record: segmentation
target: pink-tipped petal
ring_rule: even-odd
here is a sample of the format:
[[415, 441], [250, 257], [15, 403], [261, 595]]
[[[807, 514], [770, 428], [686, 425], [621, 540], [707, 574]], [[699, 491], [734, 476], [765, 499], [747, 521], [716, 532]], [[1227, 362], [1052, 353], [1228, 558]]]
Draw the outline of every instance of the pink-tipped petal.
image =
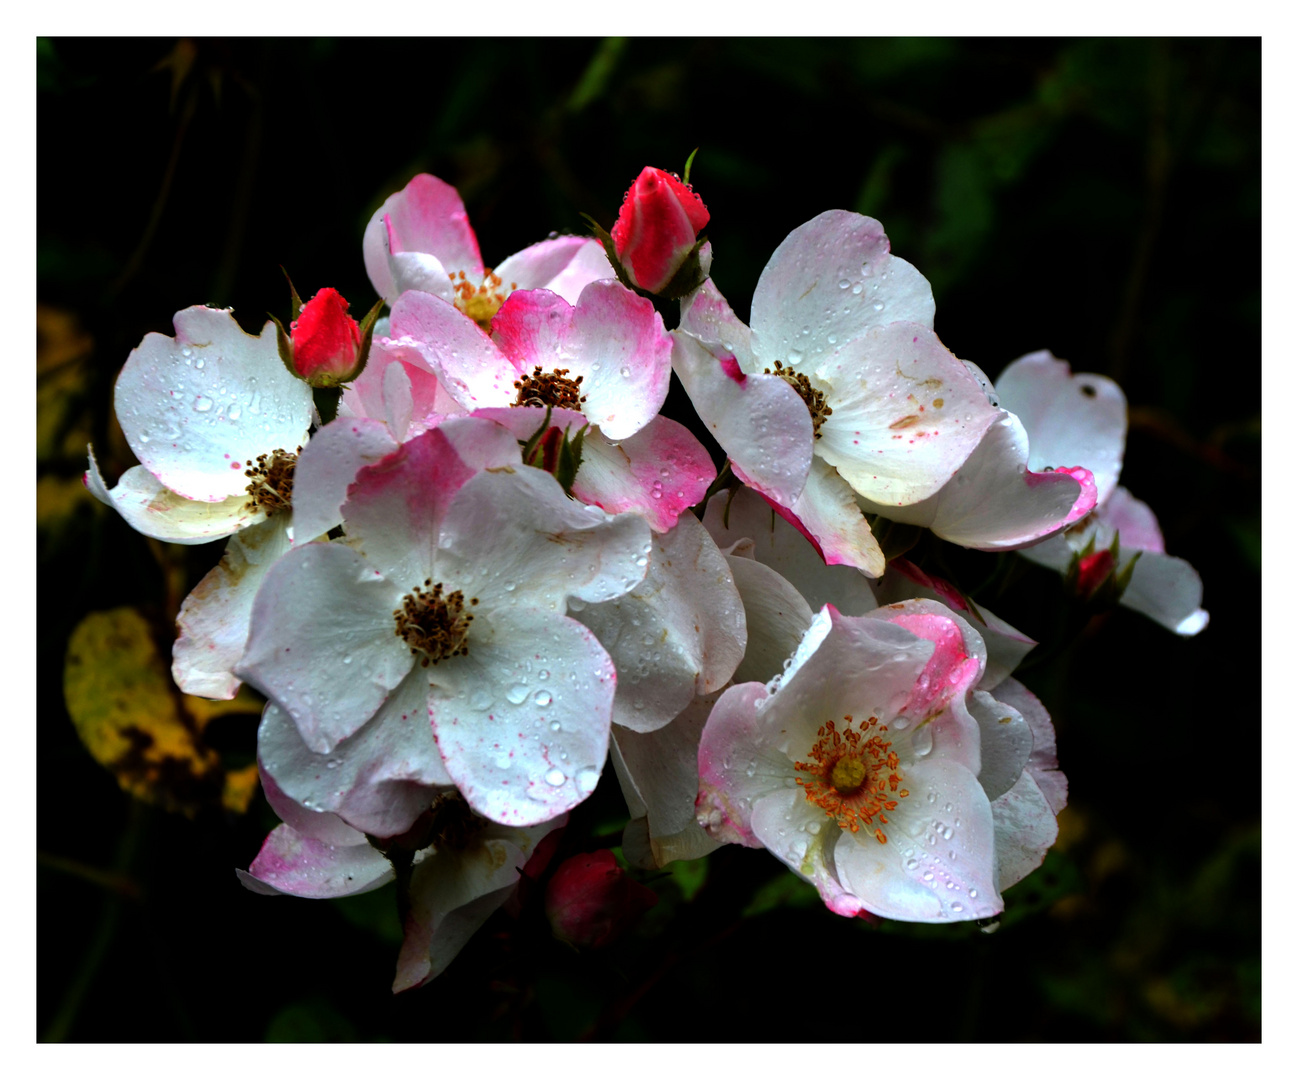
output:
[[792, 506], [804, 487], [812, 461], [813, 425], [805, 403], [786, 380], [774, 375], [744, 373], [732, 353], [718, 357], [701, 342], [677, 330], [672, 357], [673, 366], [701, 420], [752, 485], [783, 504]]
[[762, 272], [753, 297], [751, 323], [756, 351], [768, 361], [777, 358], [790, 365], [784, 354], [800, 353], [802, 362], [814, 364], [817, 358], [877, 327], [902, 320], [932, 328], [935, 308], [930, 285], [909, 263], [891, 255], [889, 242], [879, 221], [846, 211], [831, 209], [796, 229], [781, 243]]
[[575, 304], [583, 289], [593, 281], [614, 278], [614, 273], [600, 242], [592, 237], [561, 236], [534, 244], [504, 260], [495, 270], [505, 288], [530, 289], [545, 289], [557, 294], [570, 304]]
[[[772, 504], [778, 513], [817, 545], [825, 562], [831, 565], [844, 564], [855, 568], [870, 577], [879, 577], [887, 565], [881, 549], [857, 503], [854, 491], [834, 468], [820, 457], [814, 457], [802, 491], [790, 507]], [[750, 479], [735, 464], [734, 470], [746, 483]]]
[[426, 173], [415, 176], [403, 190], [392, 195], [375, 212], [366, 228], [363, 241], [363, 251], [366, 268], [376, 292], [393, 302], [400, 294], [395, 292], [387, 261], [389, 242], [392, 252], [424, 252], [432, 255], [444, 265], [448, 273], [462, 270], [480, 279], [484, 272], [477, 242], [462, 201], [453, 186]]
[[319, 430], [299, 456], [294, 476], [293, 501], [294, 543], [301, 544], [320, 538], [342, 522], [341, 509], [349, 487], [362, 467], [376, 463], [397, 449], [397, 441], [382, 420], [340, 417]]
[[380, 887], [394, 878], [392, 867], [380, 853], [367, 844], [337, 847], [300, 834], [288, 825], [279, 825], [267, 838], [260, 852], [249, 868], [248, 876], [280, 892], [305, 898], [334, 898], [360, 894]]
[[987, 551], [1012, 550], [1035, 543], [1085, 516], [1095, 506], [1096, 488], [1086, 469], [1034, 472], [1027, 469], [1029, 440], [1016, 416], [1003, 411], [972, 454], [939, 491], [925, 499], [905, 506], [893, 506], [861, 499], [865, 511], [881, 514], [889, 519], [930, 528], [937, 536], [962, 546]]
[[437, 376], [444, 390], [465, 410], [508, 405], [516, 396], [515, 382], [520, 373], [478, 325], [448, 302], [422, 292], [407, 292], [394, 304], [391, 315], [389, 341], [396, 345], [416, 349]]
[[1122, 463], [1127, 428], [1125, 396], [1117, 384], [1105, 376], [1088, 373], [1072, 374], [1068, 363], [1053, 357], [1048, 351], [1038, 351], [1010, 363], [995, 384], [1001, 406], [1017, 416], [1028, 433], [1031, 449], [1028, 467], [1039, 471], [1048, 466], [1068, 465], [1086, 467], [1094, 476], [1099, 504], [1105, 503], [1116, 485]]

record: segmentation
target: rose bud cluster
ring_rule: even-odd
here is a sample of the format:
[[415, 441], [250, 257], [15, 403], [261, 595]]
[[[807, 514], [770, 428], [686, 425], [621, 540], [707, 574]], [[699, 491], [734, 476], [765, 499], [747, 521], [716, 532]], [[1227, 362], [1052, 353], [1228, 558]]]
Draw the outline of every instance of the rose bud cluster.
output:
[[[240, 878], [254, 892], [337, 898], [393, 884], [404, 933], [393, 990], [410, 990], [438, 976], [484, 923], [542, 907], [556, 938], [583, 948], [613, 948], [657, 898], [639, 877], [730, 844], [764, 848], [810, 883], [834, 914], [935, 923], [994, 918], [1053, 843], [1067, 793], [1047, 708], [1012, 673], [1037, 643], [940, 575], [940, 544], [1023, 556], [1057, 571], [1093, 608], [1118, 602], [1185, 636], [1207, 625], [1197, 573], [1165, 549], [1154, 513], [1116, 484], [1125, 447], [1125, 400], [1117, 386], [1038, 351], [1010, 364], [995, 384], [936, 336], [932, 290], [918, 269], [895, 254], [879, 221], [840, 209], [814, 214], [774, 250], [741, 321], [709, 273], [708, 210], [686, 180], [646, 167], [630, 189], [610, 233], [542, 240], [487, 268], [458, 192], [436, 176], [418, 175], [374, 212], [359, 253], [379, 300], [358, 323], [338, 290], [325, 288], [252, 336], [227, 311], [198, 306], [175, 313], [173, 337], [149, 333], [127, 359], [115, 386], [117, 419], [138, 461], [110, 488], [91, 452], [85, 485], [145, 536], [186, 545], [226, 539], [224, 554], [181, 604], [171, 671], [185, 693], [229, 700], [245, 682], [266, 698], [256, 742], [262, 786], [281, 823]], [[618, 784], [628, 810], [620, 863], [607, 849], [546, 867], [562, 827], [577, 828], [599, 784]], [[696, 415], [685, 424], [662, 414], [674, 370]], [[680, 299], [680, 327], [668, 331], [661, 303]], [[332, 389], [337, 416], [315, 407], [312, 390]], [[721, 477], [708, 446], [726, 456]]]

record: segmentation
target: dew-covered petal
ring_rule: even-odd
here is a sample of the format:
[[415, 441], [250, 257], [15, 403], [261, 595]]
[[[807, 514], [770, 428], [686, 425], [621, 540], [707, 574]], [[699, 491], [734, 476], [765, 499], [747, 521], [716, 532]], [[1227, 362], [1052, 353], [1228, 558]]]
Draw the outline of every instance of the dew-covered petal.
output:
[[242, 494], [248, 485], [244, 472], [259, 456], [280, 449], [291, 452], [306, 442], [312, 411], [311, 389], [288, 372], [278, 356], [275, 327], [269, 321], [258, 338], [244, 333], [228, 310], [197, 306], [175, 313], [175, 338], [149, 333], [128, 359], [116, 383], [115, 412], [136, 458], [166, 487], [188, 499], [217, 502]]
[[785, 379], [772, 375], [743, 373], [733, 354], [714, 355], [703, 343], [680, 331], [675, 331], [672, 365], [701, 420], [754, 488], [787, 505], [792, 505], [802, 490], [812, 461], [813, 426], [805, 402]]
[[635, 514], [609, 515], [597, 507], [587, 507], [567, 497], [553, 475], [535, 468], [521, 466], [504, 470], [479, 472], [460, 489], [446, 514], [437, 553], [440, 580], [480, 599], [483, 612], [514, 604], [563, 613], [567, 597], [593, 604], [620, 596], [644, 578], [651, 533], [644, 520]]
[[716, 701], [705, 723], [698, 751], [698, 790], [696, 811], [700, 825], [719, 843], [737, 843], [752, 847], [764, 846], [750, 828], [754, 801], [779, 791], [793, 778], [792, 764], [780, 748], [779, 734], [768, 724], [758, 722], [758, 707], [770, 697], [765, 685], [754, 682], [731, 686]]
[[[462, 409], [441, 386], [427, 361], [413, 345], [399, 345], [375, 338], [365, 370], [358, 378], [344, 387], [337, 416], [364, 417], [380, 420], [387, 424], [394, 440], [401, 442], [437, 425], [444, 416], [463, 413]], [[399, 430], [398, 419], [402, 414], [408, 417], [404, 430]]]
[[267, 704], [258, 733], [258, 755], [264, 773], [272, 777], [290, 798], [312, 811], [329, 812], [360, 831], [385, 838], [405, 832], [429, 806], [438, 788], [452, 785], [433, 737], [428, 712], [428, 679], [425, 668], [415, 667], [359, 730], [326, 753], [316, 753], [305, 742], [287, 713], [273, 702]]
[[1046, 854], [1058, 836], [1057, 819], [1033, 775], [1025, 772], [1011, 789], [991, 803], [995, 830], [997, 877], [998, 888], [1003, 891], [1024, 878], [1043, 863]]
[[1028, 439], [1017, 417], [1003, 410], [969, 458], [935, 494], [908, 506], [890, 506], [862, 499], [862, 508], [869, 513], [878, 513], [893, 520], [926, 527], [944, 539], [968, 548], [987, 551], [1013, 550], [1038, 541], [1081, 519], [1095, 507], [1096, 487], [1087, 469], [1035, 472], [1028, 469]]
[[696, 697], [718, 689], [730, 678], [744, 653], [747, 636], [744, 608], [726, 561], [703, 526], [690, 514], [683, 514], [669, 532], [652, 536], [645, 579], [622, 596], [575, 611], [573, 617], [589, 628], [609, 653], [618, 672], [613, 721], [635, 732], [651, 732], [670, 722]]
[[115, 487], [109, 490], [102, 477], [92, 450], [89, 451], [89, 470], [84, 475], [83, 481], [88, 490], [102, 502], [116, 509], [132, 528], [147, 536], [173, 543], [191, 545], [218, 540], [265, 519], [265, 513], [251, 501], [246, 493], [217, 502], [206, 502], [187, 499], [166, 488], [143, 466], [134, 466], [124, 473]]
[[1089, 373], [1071, 374], [1069, 364], [1044, 350], [1026, 355], [1009, 364], [995, 383], [1001, 406], [1017, 416], [1028, 433], [1031, 451], [1027, 465], [1038, 472], [1046, 467], [1081, 466], [1093, 473], [1099, 503], [1103, 505], [1116, 485], [1122, 464], [1127, 424], [1125, 396], [1117, 384], [1105, 376]]
[[798, 590], [812, 611], [831, 601], [845, 615], [859, 615], [878, 606], [865, 575], [851, 565], [827, 565], [811, 541], [750, 488], [719, 492], [710, 499], [702, 522], [723, 550], [745, 538], [753, 541], [752, 558], [770, 567]]
[[712, 281], [708, 279], [697, 289], [682, 301], [680, 330], [691, 337], [700, 340], [716, 357], [731, 357], [738, 364], [739, 372], [749, 374], [759, 373], [763, 370], [752, 354], [749, 328], [738, 318]]
[[312, 543], [296, 549], [277, 560], [265, 577], [253, 607], [251, 628], [244, 656], [235, 673], [285, 708], [311, 749], [324, 754], [362, 727], [409, 671], [412, 659], [406, 645], [397, 635], [393, 613], [400, 603], [401, 591], [348, 546], [334, 543]]
[[388, 268], [392, 284], [392, 292], [384, 297], [391, 304], [404, 293], [411, 291], [432, 295], [452, 304], [455, 302], [455, 291], [450, 274], [442, 262], [430, 254], [418, 252], [389, 253]]
[[651, 302], [633, 293], [615, 281], [596, 281], [586, 287], [575, 306], [547, 290], [514, 291], [492, 320], [492, 334], [504, 354], [523, 372], [565, 370], [572, 381], [581, 378], [582, 413], [611, 439], [625, 439], [643, 427], [658, 411], [665, 400], [670, 377], [672, 342]]
[[970, 694], [969, 711], [979, 724], [981, 766], [978, 777], [989, 800], [994, 800], [1014, 786], [1027, 764], [1033, 743], [1032, 731], [1024, 718], [1016, 709], [984, 692], [979, 691]]
[[814, 365], [819, 357], [881, 325], [901, 321], [932, 327], [935, 307], [930, 286], [912, 265], [891, 255], [889, 242], [879, 221], [846, 211], [831, 209], [792, 231], [776, 250], [762, 272], [753, 297], [751, 326], [755, 353], [768, 365], [777, 359], [790, 366]]
[[237, 872], [247, 886], [249, 877], [276, 892], [308, 898], [335, 898], [360, 894], [380, 887], [394, 878], [392, 867], [378, 851], [366, 845], [335, 847], [316, 839], [301, 835], [288, 825], [280, 825], [270, 833], [246, 874]]
[[923, 923], [988, 918], [1004, 909], [996, 884], [995, 835], [990, 804], [975, 775], [960, 764], [934, 756], [907, 768], [906, 783], [910, 792], [888, 816], [885, 845], [863, 832], [844, 835], [833, 851], [838, 878], [871, 911], [884, 917]]
[[583, 442], [583, 459], [573, 484], [573, 497], [599, 506], [610, 513], [634, 512], [644, 517], [654, 531], [660, 533], [672, 528], [689, 508], [701, 501], [717, 472], [705, 447], [685, 426], [660, 414], [629, 438], [614, 443], [598, 429], [589, 430]]
[[996, 691], [997, 698], [1016, 709], [1028, 724], [1033, 736], [1033, 743], [1026, 770], [1034, 779], [1055, 815], [1062, 810], [1067, 802], [1067, 780], [1060, 770], [1056, 752], [1056, 738], [1051, 718], [1039, 699], [1021, 683], [1014, 679], [1007, 679]]
[[838, 825], [819, 806], [808, 801], [799, 787], [781, 790], [757, 800], [752, 813], [753, 830], [764, 846], [789, 867], [816, 886], [826, 904], [836, 913], [848, 917], [856, 915], [861, 907], [860, 901], [842, 886], [825, 852], [836, 850], [840, 843]]
[[290, 516], [281, 514], [230, 537], [220, 563], [205, 575], [182, 603], [177, 619], [178, 636], [173, 646], [172, 676], [182, 693], [216, 699], [233, 699], [241, 683], [233, 671], [242, 656], [248, 636], [255, 595], [272, 564], [292, 547], [286, 529]]
[[485, 407], [506, 406], [514, 400], [519, 372], [478, 325], [449, 302], [423, 292], [407, 292], [393, 306], [390, 319], [389, 341], [400, 347], [415, 349], [436, 375], [443, 389], [466, 411]]
[[404, 926], [405, 935], [393, 987], [393, 993], [421, 986], [442, 973], [484, 921], [512, 895], [522, 869], [542, 838], [567, 820], [563, 818], [526, 829], [490, 828], [466, 851], [428, 849], [413, 869], [410, 885], [411, 907]]
[[883, 505], [904, 506], [936, 493], [973, 452], [998, 414], [962, 362], [949, 352], [932, 331], [915, 323], [895, 323], [870, 329], [855, 341], [826, 353], [809, 372], [833, 410], [820, 427], [814, 453], [832, 465], [859, 494]]
[[695, 803], [699, 787], [698, 752], [702, 729], [719, 694], [715, 692], [695, 698], [668, 724], [652, 732], [637, 732], [615, 725], [612, 731], [611, 757], [632, 819], [624, 831], [623, 849], [629, 861], [645, 869], [660, 868], [673, 861], [702, 858], [720, 846], [697, 822]]
[[449, 506], [456, 492], [475, 474], [475, 469], [464, 461], [442, 425], [398, 446], [392, 453], [373, 465], [364, 466], [356, 475], [341, 511], [348, 533], [374, 567], [405, 592], [434, 573], [440, 532]]
[[367, 225], [363, 239], [363, 252], [366, 268], [375, 291], [393, 303], [400, 294], [395, 288], [388, 265], [389, 243], [393, 252], [424, 252], [432, 255], [443, 264], [448, 273], [462, 270], [479, 280], [484, 273], [477, 242], [462, 201], [452, 186], [429, 174], [419, 174], [401, 191], [389, 196], [374, 214]]
[[[770, 501], [776, 512], [814, 543], [825, 563], [852, 567], [873, 578], [883, 574], [886, 565], [883, 553], [857, 503], [855, 492], [833, 467], [820, 457], [814, 457], [809, 469], [804, 487], [790, 508]], [[747, 483], [750, 478], [733, 462], [733, 470]]]
[[299, 456], [294, 474], [293, 497], [294, 540], [298, 545], [317, 539], [342, 522], [341, 507], [346, 498], [348, 488], [362, 467], [378, 462], [397, 449], [398, 443], [383, 420], [340, 417], [318, 430]]
[[302, 836], [318, 840], [335, 847], [369, 844], [363, 832], [349, 825], [335, 814], [308, 809], [292, 799], [281, 789], [272, 776], [259, 766], [259, 780], [267, 801], [280, 820]]
[[583, 289], [592, 281], [614, 278], [614, 273], [600, 242], [592, 237], [558, 236], [532, 245], [504, 260], [494, 270], [506, 289], [545, 289], [557, 294], [571, 304], [575, 304]]
[[977, 685], [978, 690], [990, 691], [999, 686], [1038, 643], [982, 606], [975, 606], [947, 581], [928, 575], [906, 559], [894, 559], [888, 563], [888, 571], [879, 582], [878, 597], [880, 604], [889, 604], [916, 598], [936, 600], [959, 614], [971, 624], [982, 639], [987, 651], [987, 662], [983, 677]]
[[474, 622], [467, 654], [444, 661], [431, 674], [430, 702], [433, 730], [450, 776], [476, 813], [503, 824], [524, 826], [546, 821], [582, 802], [594, 790], [606, 758], [616, 674], [607, 653], [589, 630], [567, 617], [522, 608], [485, 612]]
[[734, 672], [735, 682], [767, 682], [781, 673], [784, 662], [792, 656], [811, 622], [813, 612], [797, 589], [772, 568], [751, 558], [726, 556], [733, 578], [743, 603], [748, 639], [742, 660]]

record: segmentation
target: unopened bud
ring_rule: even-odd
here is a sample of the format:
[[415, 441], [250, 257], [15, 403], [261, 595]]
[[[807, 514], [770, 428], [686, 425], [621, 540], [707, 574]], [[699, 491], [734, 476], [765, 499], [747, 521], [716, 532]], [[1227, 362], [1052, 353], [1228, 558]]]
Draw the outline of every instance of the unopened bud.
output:
[[[699, 196], [685, 183], [661, 169], [646, 166], [629, 190], [610, 234], [618, 260], [630, 281], [648, 293], [662, 293], [692, 258], [697, 262], [699, 255], [697, 237], [709, 221], [710, 215]], [[704, 267], [691, 277], [698, 277], [697, 285], [707, 275]]]
[[645, 911], [657, 904], [658, 899], [655, 893], [630, 877], [618, 865], [611, 851], [604, 849], [592, 853], [573, 856], [560, 864], [548, 884], [545, 900], [546, 912], [554, 937], [579, 947], [598, 948], [610, 944], [630, 929]]

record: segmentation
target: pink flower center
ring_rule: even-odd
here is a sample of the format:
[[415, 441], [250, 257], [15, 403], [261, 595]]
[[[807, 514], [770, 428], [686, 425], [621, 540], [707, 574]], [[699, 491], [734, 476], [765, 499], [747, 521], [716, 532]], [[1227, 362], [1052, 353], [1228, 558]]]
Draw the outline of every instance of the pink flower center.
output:
[[827, 405], [824, 393], [812, 386], [808, 377], [789, 368], [785, 368], [781, 362], [777, 360], [774, 365], [774, 371], [770, 368], [765, 369], [765, 374], [774, 374], [782, 378], [794, 388], [804, 401], [812, 418], [814, 437], [819, 440], [821, 426], [826, 418], [831, 415], [833, 410]]
[[268, 517], [291, 507], [294, 478], [297, 456], [303, 448], [299, 445], [292, 454], [280, 448], [269, 454], [258, 455], [255, 466], [244, 471], [250, 481], [246, 489], [251, 498], [249, 505], [250, 510], [260, 508]]
[[[467, 634], [474, 615], [464, 612], [464, 595], [460, 589], [445, 595], [442, 583], [434, 584], [427, 578], [423, 587], [417, 586], [403, 598], [402, 607], [394, 611], [396, 634], [407, 642], [413, 655], [420, 656], [423, 668], [456, 655], [468, 655]], [[468, 601], [471, 607], [479, 602], [476, 596]], [[431, 586], [431, 591], [424, 591], [426, 586]]]
[[513, 384], [518, 392], [516, 402], [510, 403], [512, 407], [530, 406], [543, 408], [549, 406], [579, 411], [586, 398], [579, 390], [584, 376], [578, 376], [575, 380], [568, 378], [569, 368], [555, 369], [550, 374], [544, 374], [541, 366], [536, 366], [531, 375], [525, 374]]
[[[873, 716], [854, 729], [851, 714], [844, 716], [845, 726], [841, 731], [832, 719], [818, 729], [818, 739], [808, 752], [812, 762], [795, 762], [795, 770], [808, 775], [796, 778], [797, 784], [803, 787], [807, 800], [819, 806], [843, 829], [856, 833], [864, 826], [884, 825], [889, 822], [884, 813], [894, 811], [899, 801], [910, 793], [900, 786], [903, 780], [897, 754], [890, 749], [892, 743], [881, 737], [889, 730]], [[881, 827], [875, 826], [874, 835], [879, 843], [886, 844], [887, 838]]]

